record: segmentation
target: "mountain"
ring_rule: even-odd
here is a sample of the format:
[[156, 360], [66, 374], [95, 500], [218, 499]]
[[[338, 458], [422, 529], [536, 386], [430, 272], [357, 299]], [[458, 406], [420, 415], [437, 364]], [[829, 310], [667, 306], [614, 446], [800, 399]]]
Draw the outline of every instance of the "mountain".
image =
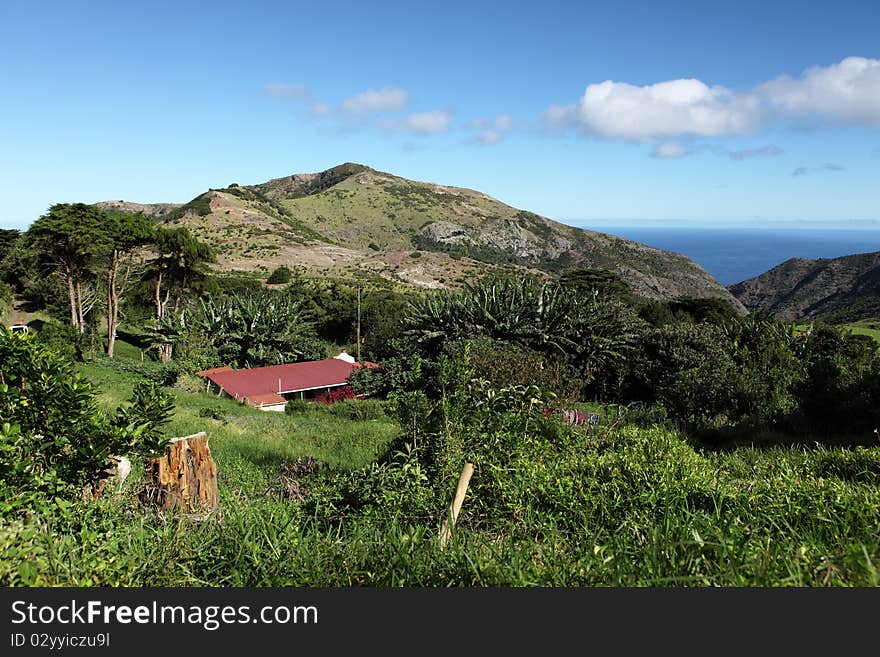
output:
[[106, 210], [115, 211], [134, 214], [139, 213], [159, 219], [161, 219], [177, 208], [181, 207], [181, 204], [167, 203], [157, 203], [149, 204], [130, 202], [118, 200], [100, 202], [96, 204]]
[[811, 319], [822, 317], [836, 321], [851, 321], [880, 316], [880, 251], [828, 259], [790, 259], [761, 275], [730, 286], [729, 291], [749, 310], [768, 312], [784, 320]]
[[169, 225], [183, 225], [218, 250], [218, 267], [229, 270], [268, 271], [281, 264], [341, 275], [371, 273], [390, 280], [427, 287], [455, 286], [491, 268], [556, 272], [573, 267], [607, 269], [620, 275], [640, 296], [657, 299], [685, 296], [726, 298], [740, 308], [729, 292], [689, 258], [607, 234], [568, 226], [530, 212], [513, 208], [479, 191], [410, 180], [358, 164], [347, 163], [319, 173], [299, 173], [254, 185], [233, 184], [203, 193], [185, 205], [154, 204], [141, 207]]

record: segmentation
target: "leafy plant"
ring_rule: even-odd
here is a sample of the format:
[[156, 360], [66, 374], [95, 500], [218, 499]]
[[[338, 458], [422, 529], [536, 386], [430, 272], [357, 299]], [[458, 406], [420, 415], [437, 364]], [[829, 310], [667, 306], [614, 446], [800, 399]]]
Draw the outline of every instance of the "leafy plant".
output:
[[124, 456], [138, 457], [156, 454], [166, 443], [161, 427], [169, 420], [173, 406], [168, 395], [157, 386], [144, 383], [136, 384], [129, 406], [119, 406], [109, 418], [99, 411], [92, 386], [73, 371], [70, 362], [58, 356], [31, 336], [0, 329], [0, 474], [0, 516], [22, 508], [36, 508], [55, 497], [70, 498], [79, 487], [93, 485], [101, 478], [113, 458]]

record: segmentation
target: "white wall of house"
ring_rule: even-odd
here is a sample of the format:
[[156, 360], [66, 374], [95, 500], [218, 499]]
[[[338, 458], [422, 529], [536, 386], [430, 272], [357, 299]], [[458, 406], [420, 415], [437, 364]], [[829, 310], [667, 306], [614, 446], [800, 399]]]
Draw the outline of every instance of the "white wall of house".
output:
[[285, 412], [286, 402], [282, 404], [266, 404], [258, 406], [259, 410], [266, 411]]

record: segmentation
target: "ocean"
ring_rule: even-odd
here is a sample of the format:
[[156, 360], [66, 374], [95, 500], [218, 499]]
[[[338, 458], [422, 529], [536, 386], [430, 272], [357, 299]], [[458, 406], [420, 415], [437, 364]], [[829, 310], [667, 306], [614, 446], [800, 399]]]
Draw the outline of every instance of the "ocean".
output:
[[757, 276], [791, 258], [833, 258], [851, 254], [880, 251], [880, 230], [811, 228], [709, 227], [674, 226], [670, 227], [592, 224], [578, 221], [578, 226], [630, 239], [650, 246], [683, 254], [699, 264], [718, 281], [725, 286]]

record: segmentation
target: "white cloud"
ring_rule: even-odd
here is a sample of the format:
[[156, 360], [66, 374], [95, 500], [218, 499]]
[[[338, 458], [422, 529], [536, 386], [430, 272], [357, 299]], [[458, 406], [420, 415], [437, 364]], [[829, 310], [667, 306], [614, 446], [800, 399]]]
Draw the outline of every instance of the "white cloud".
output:
[[501, 132], [508, 132], [514, 129], [514, 120], [509, 115], [503, 114], [496, 117], [493, 122], [495, 129]]
[[746, 149], [728, 152], [728, 158], [739, 161], [751, 158], [769, 156], [777, 156], [783, 154], [783, 150], [773, 144], [762, 147], [753, 149]]
[[543, 114], [541, 120], [546, 129], [557, 130], [566, 128], [576, 124], [578, 121], [578, 113], [576, 105], [551, 105]]
[[334, 112], [331, 107], [325, 103], [319, 101], [315, 101], [309, 105], [308, 110], [311, 115], [315, 117], [325, 117], [330, 115]]
[[365, 114], [399, 110], [405, 107], [409, 99], [408, 91], [398, 88], [384, 88], [379, 90], [370, 89], [343, 100], [340, 106], [343, 111], [354, 114]]
[[[577, 104], [549, 106], [542, 117], [544, 127], [554, 132], [576, 127], [589, 136], [635, 142], [659, 143], [654, 155], [673, 150], [661, 142], [683, 138], [710, 138], [751, 134], [771, 120], [800, 119], [827, 119], [880, 129], [880, 59], [849, 57], [835, 64], [807, 69], [799, 78], [783, 76], [746, 90], [737, 91], [719, 85], [711, 86], [698, 79], [674, 79], [643, 86], [609, 80], [588, 85]], [[730, 157], [737, 160], [780, 153], [773, 147], [728, 153]]]
[[475, 141], [484, 145], [491, 145], [500, 142], [503, 138], [502, 134], [494, 130], [484, 130], [475, 137]]
[[664, 159], [669, 158], [680, 158], [689, 155], [690, 153], [685, 147], [678, 143], [672, 142], [657, 144], [652, 153], [652, 157]]
[[799, 166], [791, 172], [791, 175], [797, 177], [816, 173], [820, 173], [824, 171], [835, 173], [838, 172], [845, 171], [845, 167], [834, 163], [827, 162], [820, 167], [811, 168], [804, 166]]
[[309, 90], [303, 85], [274, 82], [266, 84], [265, 90], [268, 95], [279, 98], [288, 98], [307, 99], [311, 97]]
[[448, 110], [436, 110], [422, 113], [414, 113], [397, 120], [383, 121], [380, 125], [388, 130], [418, 134], [434, 134], [447, 132], [451, 127], [453, 116], [452, 112]]
[[[717, 136], [747, 134], [759, 126], [761, 110], [758, 100], [749, 94], [737, 94], [721, 86], [710, 87], [697, 79], [678, 79], [641, 87], [612, 81], [589, 85], [576, 108], [575, 116], [582, 128], [589, 133], [600, 137], [633, 141], [650, 141], [680, 136]], [[569, 114], [565, 109], [556, 108], [550, 122], [568, 118]]]
[[495, 144], [503, 140], [506, 133], [513, 131], [517, 127], [513, 118], [506, 114], [501, 114], [490, 120], [482, 117], [471, 120], [465, 124], [465, 128], [478, 131], [477, 135], [469, 141], [485, 145]]
[[869, 59], [861, 57], [849, 57], [831, 66], [808, 68], [797, 80], [785, 75], [759, 86], [757, 90], [764, 99], [784, 116], [793, 117], [813, 116], [817, 115], [841, 121], [880, 129], [880, 59]]

